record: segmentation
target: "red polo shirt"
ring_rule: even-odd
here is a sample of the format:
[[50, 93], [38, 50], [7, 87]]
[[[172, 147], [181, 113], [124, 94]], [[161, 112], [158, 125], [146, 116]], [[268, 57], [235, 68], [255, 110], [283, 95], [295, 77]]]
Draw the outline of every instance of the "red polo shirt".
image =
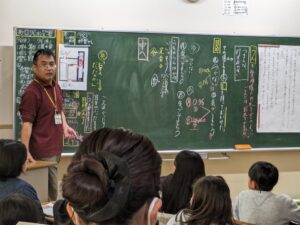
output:
[[55, 99], [53, 91], [53, 86], [56, 93], [56, 97], [57, 111], [61, 113], [62, 111], [62, 93], [60, 88], [58, 84], [54, 81], [52, 82], [52, 86], [46, 84], [39, 80], [38, 79], [39, 83], [33, 80], [26, 89], [22, 97], [19, 110], [21, 114], [22, 120], [24, 122], [28, 122], [32, 123], [32, 132], [29, 144], [29, 150], [33, 157], [36, 159], [44, 157], [51, 157], [60, 154], [62, 150], [63, 140], [63, 129], [62, 124], [56, 126], [54, 119], [55, 109], [48, 96], [45, 91], [45, 89], [53, 101]]

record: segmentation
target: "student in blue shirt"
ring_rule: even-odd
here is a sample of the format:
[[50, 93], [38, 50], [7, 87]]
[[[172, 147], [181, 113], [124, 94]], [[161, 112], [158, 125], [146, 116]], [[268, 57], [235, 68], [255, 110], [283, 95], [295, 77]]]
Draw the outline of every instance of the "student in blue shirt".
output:
[[43, 216], [40, 210], [39, 204], [35, 201], [33, 201], [30, 197], [20, 194], [11, 194], [0, 201], [0, 225], [16, 225], [19, 221], [28, 222], [40, 223], [44, 222], [43, 220]]
[[7, 139], [0, 139], [0, 200], [3, 199], [12, 194], [18, 193], [27, 196], [36, 201], [39, 206], [42, 212], [42, 209], [40, 201], [35, 190], [32, 185], [23, 180], [18, 178], [23, 171], [25, 172], [27, 168], [27, 151], [25, 145], [18, 141]]

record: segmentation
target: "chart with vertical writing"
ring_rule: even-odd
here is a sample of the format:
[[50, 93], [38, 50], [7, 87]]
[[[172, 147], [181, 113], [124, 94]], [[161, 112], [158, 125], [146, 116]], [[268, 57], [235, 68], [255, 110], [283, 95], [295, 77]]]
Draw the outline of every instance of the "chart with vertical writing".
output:
[[300, 46], [267, 45], [259, 45], [259, 53], [260, 59], [259, 64], [260, 68], [259, 73], [258, 99], [257, 132], [300, 132], [300, 117], [299, 119], [300, 111]]

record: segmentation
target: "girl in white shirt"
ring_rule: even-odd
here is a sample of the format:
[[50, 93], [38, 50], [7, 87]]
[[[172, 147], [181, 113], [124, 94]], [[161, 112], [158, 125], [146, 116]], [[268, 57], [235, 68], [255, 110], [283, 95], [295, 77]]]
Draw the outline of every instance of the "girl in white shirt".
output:
[[193, 194], [189, 208], [184, 209], [171, 218], [167, 224], [168, 225], [233, 225], [232, 208], [230, 196], [230, 192], [229, 188], [227, 184], [223, 178], [219, 176], [206, 176], [201, 178], [196, 181], [193, 187]]

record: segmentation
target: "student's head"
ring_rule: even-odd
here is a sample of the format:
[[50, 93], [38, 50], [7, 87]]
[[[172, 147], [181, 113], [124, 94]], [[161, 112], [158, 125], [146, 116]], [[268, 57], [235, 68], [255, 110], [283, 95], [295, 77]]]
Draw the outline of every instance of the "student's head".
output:
[[43, 217], [40, 210], [38, 203], [30, 198], [24, 195], [20, 194], [13, 194], [8, 196], [0, 201], [0, 225], [15, 225], [20, 221], [38, 223], [42, 223], [43, 221]]
[[[69, 214], [75, 224], [86, 224], [91, 221], [101, 225], [112, 224], [121, 224], [125, 225], [134, 223], [142, 225], [147, 224], [148, 216], [150, 220], [150, 224], [154, 224], [157, 211], [160, 206], [160, 200], [156, 201], [152, 210], [149, 204], [158, 196], [161, 165], [161, 159], [150, 140], [144, 136], [121, 129], [114, 129], [104, 128], [93, 132], [83, 141], [78, 150], [74, 156], [66, 174], [63, 179], [62, 186], [63, 196], [67, 199], [69, 203], [67, 207]], [[74, 215], [71, 214], [74, 209]]]
[[204, 163], [200, 155], [197, 152], [185, 150], [180, 152], [176, 155], [174, 162], [175, 170], [174, 174], [176, 174], [184, 176], [190, 176], [194, 178], [194, 179], [203, 176], [205, 176], [205, 170]]
[[47, 49], [39, 49], [35, 54], [33, 58], [33, 63], [32, 68], [35, 75], [38, 79], [44, 82], [48, 83], [52, 81], [55, 75], [55, 70], [56, 66], [55, 62], [55, 58], [54, 54], [51, 50]]
[[278, 181], [279, 175], [278, 169], [272, 164], [268, 162], [262, 161], [258, 161], [251, 166], [248, 172], [249, 179], [249, 183], [248, 184], [249, 188], [262, 191], [271, 191]]
[[205, 176], [197, 180], [193, 186], [193, 194], [189, 208], [185, 210], [190, 216], [186, 224], [197, 224], [201, 225], [214, 224], [226, 224], [230, 225], [233, 224], [232, 207], [229, 188], [227, 184], [223, 178], [219, 176]]
[[192, 185], [196, 179], [200, 177], [205, 176], [205, 170], [204, 163], [200, 155], [196, 152], [184, 150], [177, 154], [174, 162], [175, 170], [172, 178], [170, 182], [162, 185], [162, 190], [163, 202], [162, 211], [169, 213], [175, 214], [180, 210], [186, 207], [192, 195]]
[[27, 164], [26, 165], [27, 157], [27, 151], [25, 145], [18, 141], [16, 141], [8, 139], [0, 139], [0, 179], [4, 179], [12, 177], [18, 177], [25, 168]]

